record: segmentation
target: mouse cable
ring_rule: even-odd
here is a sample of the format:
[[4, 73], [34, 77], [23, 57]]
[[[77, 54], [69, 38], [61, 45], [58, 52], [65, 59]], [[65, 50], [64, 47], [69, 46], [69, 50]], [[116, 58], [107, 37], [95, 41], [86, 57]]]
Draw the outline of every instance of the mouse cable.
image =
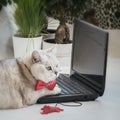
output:
[[60, 103], [56, 103], [55, 106], [59, 105], [58, 104], [69, 107], [78, 107], [82, 106], [82, 103], [78, 101], [73, 101], [75, 102], [70, 102]]

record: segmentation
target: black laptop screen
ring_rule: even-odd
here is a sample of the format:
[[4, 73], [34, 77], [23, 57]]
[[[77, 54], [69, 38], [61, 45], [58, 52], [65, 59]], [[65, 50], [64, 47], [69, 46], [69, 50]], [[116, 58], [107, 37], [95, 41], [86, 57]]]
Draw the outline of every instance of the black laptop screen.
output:
[[107, 34], [108, 33], [100, 29], [99, 28], [82, 21], [77, 21], [76, 19], [74, 26], [74, 36], [73, 47], [72, 66], [72, 70], [86, 78], [100, 85], [103, 81], [104, 78], [105, 80], [105, 72], [106, 50]]

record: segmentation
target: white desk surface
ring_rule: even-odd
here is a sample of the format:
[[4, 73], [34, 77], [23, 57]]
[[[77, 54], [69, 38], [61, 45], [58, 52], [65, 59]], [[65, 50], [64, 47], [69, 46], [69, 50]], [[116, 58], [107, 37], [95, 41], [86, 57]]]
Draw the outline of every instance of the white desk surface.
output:
[[[64, 111], [59, 113], [53, 113], [46, 115], [41, 115], [40, 112], [40, 108], [44, 105], [38, 104], [26, 108], [11, 110], [0, 110], [0, 120], [119, 120], [120, 118], [120, 52], [119, 54], [120, 48], [120, 32], [119, 30], [117, 31], [110, 31], [109, 51], [108, 58], [107, 74], [106, 79], [106, 87], [105, 92], [103, 96], [98, 98], [97, 100], [88, 102], [82, 102], [83, 105], [79, 107], [68, 107], [58, 104], [58, 107], [60, 107], [64, 109]], [[0, 58], [6, 57], [4, 52], [3, 54], [3, 51], [5, 51], [7, 56], [9, 52], [6, 52], [6, 51], [3, 45], [2, 44], [3, 41], [0, 40]], [[68, 69], [66, 65], [65, 69], [62, 69], [66, 72], [68, 72]], [[51, 104], [54, 105], [56, 104]]]

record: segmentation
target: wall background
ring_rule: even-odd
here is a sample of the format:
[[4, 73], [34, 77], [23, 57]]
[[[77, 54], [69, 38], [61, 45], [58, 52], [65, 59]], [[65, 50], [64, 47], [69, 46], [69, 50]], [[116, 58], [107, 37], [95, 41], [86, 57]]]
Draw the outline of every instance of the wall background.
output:
[[92, 6], [96, 9], [96, 16], [98, 20], [100, 27], [107, 29], [120, 29], [120, 0], [99, 0], [101, 1], [99, 5], [96, 1], [95, 3], [96, 0], [92, 0], [93, 2]]
[[[96, 17], [99, 23], [99, 26], [106, 29], [120, 29], [120, 0], [91, 0], [91, 4], [88, 4], [88, 9], [93, 8], [96, 10]], [[83, 18], [84, 11], [85, 13], [87, 9], [82, 10], [81, 8], [80, 14], [80, 18]]]

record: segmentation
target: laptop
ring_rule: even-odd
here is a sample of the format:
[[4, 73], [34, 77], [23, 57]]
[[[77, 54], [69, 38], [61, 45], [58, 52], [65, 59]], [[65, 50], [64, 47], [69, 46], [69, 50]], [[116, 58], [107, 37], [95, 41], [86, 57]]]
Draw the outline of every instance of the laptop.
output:
[[71, 67], [71, 71], [69, 75], [67, 74], [60, 74], [58, 78], [57, 79], [57, 83], [61, 89], [61, 94], [53, 96], [49, 96], [38, 99], [37, 103], [56, 103], [65, 102], [84, 101], [90, 101], [94, 100], [99, 97], [103, 95], [105, 87], [106, 69], [107, 58], [108, 40], [108, 32], [107, 32], [102, 29], [84, 21], [76, 19], [74, 22], [73, 44], [72, 47]]

